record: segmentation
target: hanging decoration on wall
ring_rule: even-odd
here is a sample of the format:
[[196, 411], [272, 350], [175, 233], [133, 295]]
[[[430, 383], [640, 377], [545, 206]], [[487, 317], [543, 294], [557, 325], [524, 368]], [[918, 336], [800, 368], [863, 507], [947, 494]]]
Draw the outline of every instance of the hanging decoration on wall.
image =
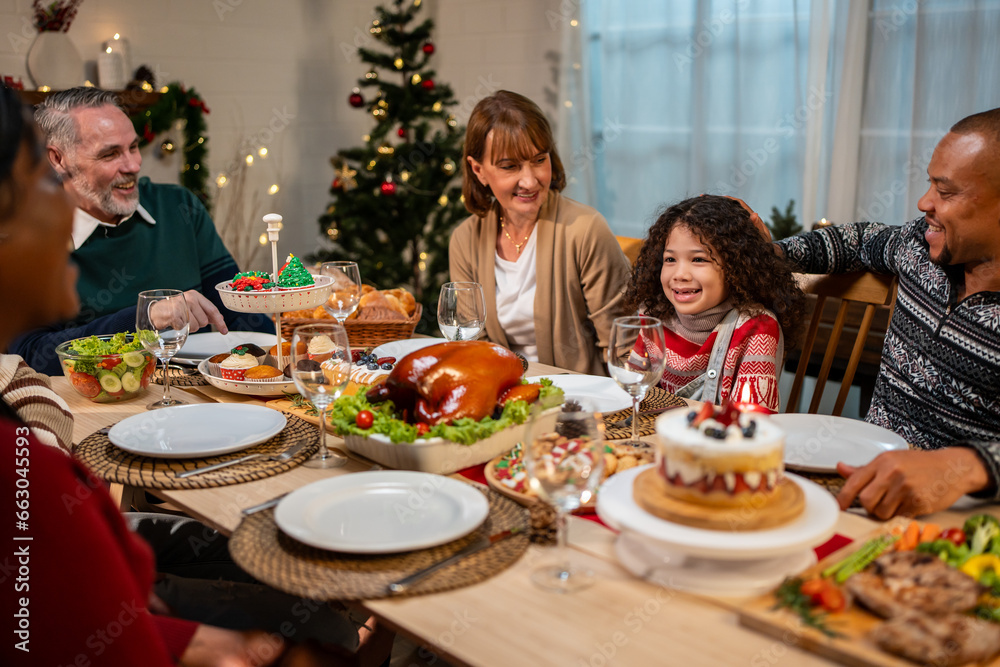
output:
[[[196, 194], [206, 207], [210, 208], [210, 197], [206, 186], [209, 174], [205, 160], [207, 149], [206, 123], [204, 117], [210, 111], [194, 88], [188, 89], [175, 81], [161, 89], [161, 97], [154, 105], [130, 118], [140, 139], [140, 147], [152, 142], [157, 135], [170, 129], [176, 120], [184, 120], [183, 136], [181, 146], [183, 161], [180, 177], [181, 184]], [[168, 153], [165, 146], [161, 144], [161, 149]]]

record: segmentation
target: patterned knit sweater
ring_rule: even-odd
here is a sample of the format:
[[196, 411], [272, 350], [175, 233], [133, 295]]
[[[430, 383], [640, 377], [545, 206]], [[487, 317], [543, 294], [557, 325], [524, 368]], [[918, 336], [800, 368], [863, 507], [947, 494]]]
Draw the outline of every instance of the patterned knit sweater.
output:
[[67, 452], [71, 450], [74, 420], [65, 401], [51, 389], [48, 377], [33, 370], [18, 355], [2, 354], [0, 358], [0, 400], [6, 403], [31, 430], [37, 439], [47, 445], [61, 448]]
[[[777, 356], [779, 345], [779, 325], [773, 314], [766, 310], [753, 318], [745, 314], [740, 315], [724, 360], [723, 375], [720, 385], [721, 404], [733, 396], [737, 401], [756, 404], [772, 412], [778, 412], [779, 404]], [[702, 344], [693, 342], [664, 326], [667, 362], [659, 387], [673, 393], [707, 371], [711, 354], [721, 323]], [[643, 355], [644, 341], [640, 339], [636, 344], [635, 353]]]
[[975, 448], [987, 466], [994, 490], [983, 495], [1000, 501], [997, 482], [1000, 478], [1000, 292], [981, 292], [957, 301], [959, 274], [954, 267], [940, 267], [931, 262], [924, 236], [927, 225], [922, 218], [897, 228], [877, 223], [861, 223], [832, 227], [780, 241], [789, 259], [803, 271], [813, 273], [835, 273], [866, 269], [898, 276], [899, 284], [895, 308], [885, 339], [879, 373], [867, 420], [896, 432], [914, 446], [927, 450], [956, 445]]

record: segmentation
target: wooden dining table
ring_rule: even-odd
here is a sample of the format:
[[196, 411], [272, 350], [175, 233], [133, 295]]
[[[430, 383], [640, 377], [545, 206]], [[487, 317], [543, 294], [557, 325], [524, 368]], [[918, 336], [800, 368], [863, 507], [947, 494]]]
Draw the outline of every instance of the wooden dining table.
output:
[[[568, 539], [574, 562], [591, 568], [597, 576], [594, 586], [568, 595], [539, 590], [530, 580], [531, 571], [554, 556], [550, 548], [532, 545], [518, 562], [481, 583], [441, 593], [402, 598], [367, 600], [361, 604], [390, 627], [454, 665], [507, 667], [511, 665], [594, 667], [674, 664], [765, 667], [777, 664], [803, 666], [835, 664], [823, 656], [797, 647], [789, 633], [779, 640], [739, 625], [737, 611], [753, 599], [746, 597], [710, 597], [671, 590], [637, 578], [620, 564], [614, 553], [616, 532], [595, 521], [570, 517]], [[260, 481], [196, 490], [157, 490], [155, 495], [228, 536], [240, 525], [242, 510], [321, 479], [371, 469], [372, 463], [351, 453], [347, 465], [330, 470], [300, 467]], [[53, 387], [67, 401], [75, 417], [74, 444], [97, 430], [143, 411], [148, 400], [158, 388], [152, 385], [147, 395], [131, 401], [112, 404], [94, 404], [76, 393], [64, 377], [53, 377]], [[187, 403], [235, 402], [263, 405], [260, 398], [233, 394], [209, 386], [171, 390]], [[834, 531], [849, 539], [865, 538], [881, 525], [854, 510], [840, 513]], [[971, 513], [985, 511], [1000, 516], [992, 505], [942, 512], [926, 518], [944, 526], [960, 525]], [[527, 375], [561, 374], [567, 371], [532, 362]], [[343, 450], [341, 438], [328, 434], [328, 445]]]

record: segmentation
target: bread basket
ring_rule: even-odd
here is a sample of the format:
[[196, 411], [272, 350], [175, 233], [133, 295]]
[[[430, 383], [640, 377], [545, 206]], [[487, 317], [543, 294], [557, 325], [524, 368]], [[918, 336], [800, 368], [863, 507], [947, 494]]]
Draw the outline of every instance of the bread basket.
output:
[[[350, 346], [354, 348], [374, 347], [392, 341], [410, 338], [420, 320], [422, 312], [422, 304], [418, 303], [412, 315], [407, 320], [369, 320], [349, 319], [344, 322]], [[281, 317], [282, 335], [285, 340], [291, 340], [294, 329], [299, 326], [321, 323], [329, 323], [332, 319], [294, 318]]]

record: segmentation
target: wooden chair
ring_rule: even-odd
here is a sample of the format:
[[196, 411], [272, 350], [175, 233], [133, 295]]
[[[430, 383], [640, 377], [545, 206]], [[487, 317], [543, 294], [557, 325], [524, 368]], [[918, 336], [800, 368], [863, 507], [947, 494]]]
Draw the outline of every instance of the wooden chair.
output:
[[[841, 383], [841, 387], [832, 412], [836, 416], [841, 415], [853, 380], [864, 351], [870, 328], [878, 306], [894, 306], [896, 277], [865, 272], [854, 272], [849, 274], [819, 275], [796, 274], [800, 287], [808, 294], [815, 295], [816, 299], [808, 329], [800, 351], [799, 360], [785, 412], [793, 412], [797, 410], [806, 373], [818, 335], [825, 305], [828, 299], [839, 299], [840, 303], [829, 331], [829, 337], [817, 377], [808, 412], [814, 415], [817, 411], [844, 331], [856, 331]], [[858, 322], [855, 317], [848, 317], [852, 310], [856, 313], [859, 308], [863, 311]]]
[[623, 236], [616, 236], [616, 239], [630, 263], [630, 265], [634, 266], [637, 260], [639, 252], [643, 243], [643, 239]]

